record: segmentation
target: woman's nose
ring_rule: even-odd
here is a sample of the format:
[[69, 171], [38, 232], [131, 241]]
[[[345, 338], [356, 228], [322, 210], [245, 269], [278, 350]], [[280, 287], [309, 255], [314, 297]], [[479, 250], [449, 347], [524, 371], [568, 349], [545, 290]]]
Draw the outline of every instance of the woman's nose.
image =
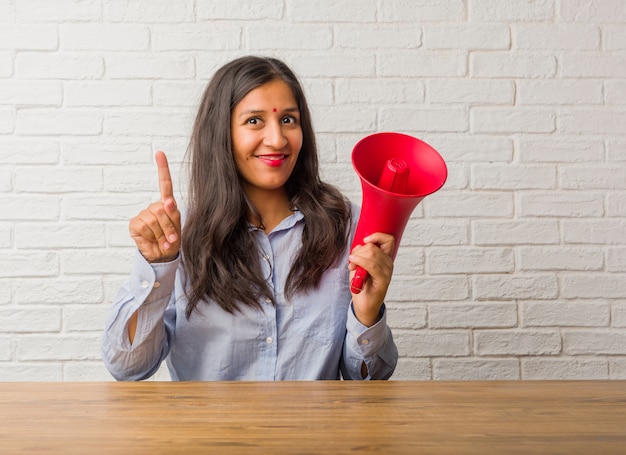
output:
[[279, 122], [270, 122], [266, 130], [265, 140], [265, 144], [275, 149], [282, 149], [287, 143], [287, 139], [283, 131], [282, 126]]

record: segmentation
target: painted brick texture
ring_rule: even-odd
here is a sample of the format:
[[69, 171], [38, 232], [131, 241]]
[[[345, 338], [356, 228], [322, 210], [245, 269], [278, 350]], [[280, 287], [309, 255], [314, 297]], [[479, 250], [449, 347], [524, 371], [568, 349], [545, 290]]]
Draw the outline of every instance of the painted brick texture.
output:
[[[445, 380], [626, 379], [626, 10], [622, 0], [383, 0], [264, 0], [154, 0], [150, 2], [119, 0], [5, 0], [0, 7], [0, 381], [52, 381], [111, 380], [100, 359], [99, 340], [111, 300], [130, 267], [133, 245], [127, 234], [128, 219], [159, 195], [153, 156], [156, 150], [168, 151], [179, 200], [184, 203], [185, 180], [181, 165], [200, 94], [215, 70], [224, 63], [243, 54], [273, 55], [286, 60], [302, 78], [313, 112], [324, 178], [339, 187], [359, 204], [361, 187], [349, 161], [353, 145], [365, 135], [380, 131], [397, 131], [416, 136], [436, 147], [449, 165], [447, 185], [418, 205], [404, 233], [387, 302], [388, 314], [401, 357], [393, 379]], [[168, 379], [163, 368], [155, 378]]]

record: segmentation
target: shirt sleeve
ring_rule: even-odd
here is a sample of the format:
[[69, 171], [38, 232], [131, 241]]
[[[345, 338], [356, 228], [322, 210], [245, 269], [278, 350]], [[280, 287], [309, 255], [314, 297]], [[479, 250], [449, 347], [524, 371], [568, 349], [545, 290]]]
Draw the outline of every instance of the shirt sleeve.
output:
[[[166, 311], [169, 305], [175, 301], [174, 289], [176, 273], [179, 263], [179, 258], [167, 263], [149, 264], [137, 250], [129, 278], [118, 291], [109, 314], [102, 340], [102, 357], [106, 367], [114, 378], [118, 380], [133, 381], [146, 379], [156, 373], [169, 351], [169, 341], [174, 325], [168, 318], [175, 318], [175, 311]], [[138, 314], [137, 327], [132, 345], [128, 335], [128, 325], [131, 317], [137, 310]]]
[[[343, 354], [341, 371], [344, 379], [388, 379], [394, 372], [398, 358], [397, 348], [393, 340], [392, 333], [386, 322], [386, 309], [384, 303], [381, 309], [381, 316], [378, 322], [371, 327], [367, 327], [359, 322], [355, 315], [351, 304], [348, 311], [347, 331]], [[367, 377], [362, 378], [361, 368], [364, 361], [368, 372]]]

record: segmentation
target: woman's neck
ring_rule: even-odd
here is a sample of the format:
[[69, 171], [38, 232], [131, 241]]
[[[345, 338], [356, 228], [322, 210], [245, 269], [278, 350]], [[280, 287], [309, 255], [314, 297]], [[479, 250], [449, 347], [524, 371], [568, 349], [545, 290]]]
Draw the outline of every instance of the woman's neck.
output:
[[258, 226], [262, 225], [265, 232], [269, 233], [285, 219], [294, 213], [289, 200], [284, 190], [270, 192], [266, 191], [259, 192], [249, 191], [247, 193], [249, 199], [261, 216], [261, 220], [255, 219], [254, 214], [251, 214], [250, 223]]

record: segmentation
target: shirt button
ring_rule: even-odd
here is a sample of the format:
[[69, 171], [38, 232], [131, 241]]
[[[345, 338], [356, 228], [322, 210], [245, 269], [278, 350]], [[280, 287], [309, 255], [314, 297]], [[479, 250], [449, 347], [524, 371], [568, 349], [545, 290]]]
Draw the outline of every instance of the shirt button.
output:
[[273, 302], [272, 301], [269, 297], [265, 299], [265, 302], [269, 304], [269, 303]]
[[142, 280], [141, 286], [144, 288], [148, 288], [149, 284], [149, 282], [145, 280], [143, 282]]
[[270, 337], [267, 337], [266, 340], [265, 340], [267, 344], [271, 344], [273, 341], [274, 340]]
[[366, 345], [368, 345], [369, 344], [369, 340], [367, 339], [363, 339], [362, 341], [361, 339], [361, 344]]
[[160, 282], [156, 281], [153, 286], [155, 288], [159, 288], [160, 286]]

